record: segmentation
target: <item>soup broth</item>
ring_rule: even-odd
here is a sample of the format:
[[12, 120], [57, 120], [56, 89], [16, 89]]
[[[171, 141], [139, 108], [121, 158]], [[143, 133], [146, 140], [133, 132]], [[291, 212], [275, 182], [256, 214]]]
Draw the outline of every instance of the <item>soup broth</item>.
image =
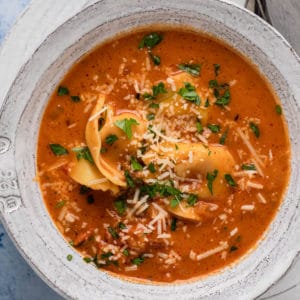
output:
[[164, 29], [156, 31], [138, 31], [119, 37], [96, 48], [75, 64], [52, 94], [41, 122], [37, 153], [38, 178], [44, 201], [55, 224], [70, 245], [81, 253], [85, 262], [116, 274], [148, 281], [167, 282], [190, 279], [216, 271], [236, 261], [256, 245], [272, 220], [282, 200], [289, 176], [290, 164], [290, 147], [281, 106], [267, 82], [249, 62], [227, 46], [206, 36], [187, 30]]

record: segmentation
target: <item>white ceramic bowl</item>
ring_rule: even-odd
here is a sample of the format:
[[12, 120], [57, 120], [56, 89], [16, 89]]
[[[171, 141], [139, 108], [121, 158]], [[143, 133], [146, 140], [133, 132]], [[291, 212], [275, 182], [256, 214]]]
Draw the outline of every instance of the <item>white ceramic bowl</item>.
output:
[[[44, 40], [21, 69], [7, 93], [0, 85], [0, 96], [5, 94], [0, 117], [0, 203], [2, 203], [1, 219], [21, 253], [46, 282], [62, 295], [68, 298], [81, 299], [177, 299], [248, 299], [256, 297], [272, 284], [283, 274], [300, 248], [297, 227], [299, 223], [299, 190], [300, 148], [299, 143], [300, 121], [300, 66], [299, 59], [289, 45], [278, 32], [254, 15], [229, 3], [213, 0], [168, 1], [164, 0], [130, 0], [108, 1], [103, 0], [89, 6], [60, 26]], [[144, 285], [125, 281], [102, 272], [83, 262], [81, 257], [68, 245], [52, 223], [42, 199], [38, 185], [34, 180], [37, 137], [40, 120], [52, 90], [76, 60], [95, 46], [118, 33], [130, 30], [140, 26], [150, 26], [157, 23], [180, 26], [187, 25], [221, 39], [248, 57], [268, 79], [282, 102], [283, 109], [287, 120], [292, 147], [292, 168], [291, 177], [286, 196], [276, 217], [263, 238], [254, 250], [236, 264], [218, 273], [197, 281], [176, 285]], [[4, 72], [15, 53], [10, 53], [0, 72]], [[75, 258], [71, 262], [67, 262], [66, 257], [71, 252]]]

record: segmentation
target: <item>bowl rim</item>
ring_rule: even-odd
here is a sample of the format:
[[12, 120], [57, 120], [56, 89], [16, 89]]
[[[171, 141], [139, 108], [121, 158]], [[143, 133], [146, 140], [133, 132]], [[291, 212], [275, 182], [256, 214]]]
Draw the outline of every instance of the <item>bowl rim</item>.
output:
[[[15, 235], [15, 233], [10, 230], [10, 223], [6, 221], [6, 215], [0, 215], [1, 219], [5, 227], [11, 238], [17, 246], [18, 249], [26, 260], [33, 268], [39, 275], [42, 279], [46, 281], [48, 285], [49, 285], [56, 290], [63, 296], [69, 296], [56, 285], [52, 281], [48, 281], [48, 280], [40, 271], [37, 266], [35, 266], [26, 253], [21, 250], [18, 244], [18, 240]], [[289, 45], [280, 34], [276, 31], [268, 24], [253, 14], [239, 7], [225, 1], [210, 0], [210, 3], [215, 3], [219, 2], [227, 5], [227, 7], [236, 7], [232, 10], [238, 9], [243, 11], [255, 18], [256, 22], [260, 22], [265, 26], [269, 27], [270, 31], [274, 33], [278, 37], [279, 37], [284, 44], [291, 49]], [[97, 2], [96, 3], [88, 6], [83, 10], [76, 14], [58, 27], [49, 36], [53, 36], [58, 31], [65, 25], [65, 23], [74, 21], [79, 14], [82, 14], [89, 9], [91, 9], [95, 5], [101, 5], [101, 3]], [[286, 267], [287, 268], [289, 263], [291, 262], [292, 256], [288, 258], [288, 261]], [[28, 61], [23, 67], [16, 79], [18, 79], [19, 75], [28, 63]], [[293, 51], [294, 56], [298, 62], [299, 67], [299, 59]], [[299, 90], [298, 92], [298, 98], [299, 100]], [[5, 48], [5, 45], [1, 46]], [[41, 45], [36, 49], [39, 49]], [[12, 88], [13, 86], [15, 84], [12, 84]]]

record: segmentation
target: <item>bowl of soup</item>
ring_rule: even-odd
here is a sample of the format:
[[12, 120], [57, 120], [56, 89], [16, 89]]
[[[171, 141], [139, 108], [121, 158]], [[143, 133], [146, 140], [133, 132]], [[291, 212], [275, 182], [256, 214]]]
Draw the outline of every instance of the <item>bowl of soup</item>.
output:
[[122, 299], [168, 299], [176, 297], [204, 299], [253, 298], [261, 293], [285, 271], [298, 250], [296, 229], [299, 197], [298, 180], [299, 90], [296, 83], [300, 73], [298, 58], [279, 34], [259, 19], [242, 9], [221, 1], [200, 1], [182, 4], [178, 1], [151, 2], [124, 1], [124, 9], [118, 3], [100, 2], [88, 7], [56, 29], [41, 45], [20, 72], [7, 97], [1, 115], [1, 181], [1, 201], [4, 207], [3, 219], [24, 256], [50, 285], [66, 297], [80, 299]]

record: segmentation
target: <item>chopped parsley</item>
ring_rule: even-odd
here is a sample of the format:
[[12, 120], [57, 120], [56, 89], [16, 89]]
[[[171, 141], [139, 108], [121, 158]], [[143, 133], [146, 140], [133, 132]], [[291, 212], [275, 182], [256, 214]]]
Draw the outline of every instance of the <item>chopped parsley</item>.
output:
[[206, 108], [210, 106], [209, 99], [207, 98], [204, 105]]
[[201, 134], [203, 133], [203, 127], [201, 121], [202, 120], [197, 119], [196, 124], [197, 132]]
[[126, 229], [127, 228], [125, 224], [121, 222], [118, 223], [118, 228], [121, 229]]
[[171, 231], [176, 231], [177, 227], [177, 218], [175, 218], [173, 217], [171, 221], [171, 225], [170, 228], [171, 226]]
[[57, 95], [60, 96], [62, 96], [69, 95], [69, 91], [67, 87], [63, 86], [59, 86], [57, 91]]
[[160, 56], [156, 55], [155, 55], [150, 52], [149, 55], [154, 65], [156, 65], [156, 66], [160, 65], [161, 61]]
[[141, 152], [141, 154], [145, 154], [147, 150], [147, 147], [145, 146], [140, 147], [139, 149]]
[[130, 140], [132, 137], [132, 126], [136, 125], [140, 125], [139, 124], [136, 120], [132, 118], [128, 119], [124, 118], [126, 119], [118, 120], [113, 124], [122, 130], [124, 131], [124, 132]]
[[282, 115], [282, 109], [280, 105], [276, 105], [275, 108], [275, 110], [278, 115]]
[[159, 44], [163, 39], [162, 35], [154, 32], [144, 36], [140, 42], [138, 48], [141, 49], [147, 47], [145, 48], [151, 49], [155, 46]]
[[49, 146], [54, 155], [59, 156], [67, 155], [68, 154], [68, 150], [59, 144], [49, 144]]
[[57, 202], [55, 206], [55, 208], [59, 208], [63, 207], [66, 203], [66, 201], [64, 200], [60, 200], [62, 201]]
[[85, 194], [91, 191], [92, 190], [88, 187], [84, 185], [81, 185], [80, 188], [80, 192], [78, 193], [83, 194]]
[[167, 91], [163, 82], [161, 82], [156, 85], [152, 86], [152, 95], [148, 93], [144, 93], [143, 96], [145, 100], [152, 100], [156, 99], [159, 95], [159, 94], [163, 94], [168, 92]]
[[254, 122], [250, 122], [249, 125], [250, 128], [254, 134], [257, 138], [260, 136], [260, 130], [258, 126], [258, 124], [257, 126]]
[[220, 139], [220, 144], [224, 145], [228, 135], [229, 128], [227, 128], [222, 135]]
[[220, 131], [220, 125], [214, 124], [208, 124], [207, 127], [214, 133], [219, 133]]
[[212, 173], [208, 172], [206, 177], [207, 181], [207, 186], [212, 196], [213, 194], [213, 183], [216, 178], [218, 174], [218, 170], [215, 169]]
[[73, 257], [71, 254], [68, 254], [67, 256], [67, 260], [70, 261], [72, 261]]
[[112, 134], [108, 136], [107, 136], [105, 140], [106, 144], [111, 145], [118, 140], [118, 137], [116, 135]]
[[230, 174], [225, 174], [224, 177], [228, 184], [232, 187], [236, 187], [237, 185], [236, 183]]
[[138, 257], [137, 257], [132, 260], [132, 264], [139, 266], [140, 265], [144, 262], [144, 256], [142, 255]]
[[256, 171], [256, 168], [254, 164], [243, 164], [242, 167], [243, 170], [251, 170]]
[[155, 114], [151, 113], [149, 113], [149, 115], [148, 113], [146, 117], [148, 121], [149, 120], [150, 121], [155, 119]]
[[215, 76], [218, 76], [220, 72], [220, 66], [221, 68], [220, 64], [215, 64], [213, 65], [214, 67]]
[[124, 176], [125, 174], [125, 177], [128, 187], [132, 187], [131, 188], [135, 187], [135, 184], [129, 172], [127, 171], [129, 170], [126, 170]]
[[113, 227], [109, 226], [108, 229], [108, 231], [114, 239], [119, 239], [119, 235], [115, 229]]
[[157, 103], [151, 103], [149, 106], [149, 108], [153, 108], [154, 109], [159, 108], [159, 104]]
[[113, 202], [115, 208], [119, 215], [123, 215], [125, 212], [127, 207], [126, 204], [125, 197], [123, 196], [119, 196], [114, 202], [114, 204]]
[[209, 83], [209, 87], [213, 89], [214, 95], [216, 97], [216, 101], [217, 102], [213, 103], [219, 106], [224, 106], [229, 104], [230, 102], [231, 97], [230, 93], [229, 86], [227, 83], [221, 84], [219, 84], [217, 80], [210, 80]]
[[151, 162], [148, 166], [148, 169], [151, 173], [155, 173], [156, 171], [154, 163]]
[[129, 256], [129, 250], [127, 248], [123, 250], [123, 254], [126, 256]]
[[179, 63], [178, 68], [181, 70], [186, 72], [194, 77], [199, 77], [201, 69], [201, 65], [199, 64], [192, 64], [182, 63], [184, 64], [180, 64]]
[[134, 171], [141, 171], [143, 168], [143, 166], [139, 163], [135, 157], [131, 156], [131, 167], [133, 170]]
[[169, 204], [171, 208], [175, 208], [179, 205], [180, 197], [176, 196], [175, 197], [171, 199]]
[[185, 100], [192, 102], [196, 105], [199, 106], [201, 102], [199, 95], [197, 93], [195, 88], [192, 84], [188, 83], [184, 83], [185, 86], [179, 89], [178, 94]]
[[95, 202], [94, 197], [93, 195], [88, 195], [87, 198], [87, 203], [89, 204], [93, 204]]
[[233, 247], [232, 245], [229, 251], [229, 252], [233, 252], [239, 249], [238, 248], [238, 247], [233, 245]]
[[104, 260], [114, 255], [113, 254], [113, 253], [109, 251], [110, 252], [102, 253], [100, 257], [102, 258], [100, 259], [104, 259]]
[[81, 102], [79, 101], [81, 100], [79, 96], [71, 96], [71, 100], [75, 103]]
[[194, 206], [198, 200], [198, 196], [195, 194], [189, 194], [188, 198], [187, 199], [188, 206]]
[[87, 263], [93, 262], [92, 261], [92, 259], [88, 257], [84, 257], [83, 260]]
[[92, 164], [94, 164], [94, 161], [90, 152], [89, 148], [86, 146], [82, 147], [77, 147], [72, 149], [72, 150], [76, 155], [77, 160], [84, 159], [91, 163]]

